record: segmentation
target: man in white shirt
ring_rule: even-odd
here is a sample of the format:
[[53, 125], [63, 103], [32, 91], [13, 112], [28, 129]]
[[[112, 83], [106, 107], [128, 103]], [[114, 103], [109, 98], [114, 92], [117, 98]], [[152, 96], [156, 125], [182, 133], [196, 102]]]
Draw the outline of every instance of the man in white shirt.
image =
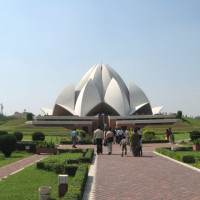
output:
[[97, 149], [97, 154], [101, 153], [102, 155], [102, 143], [104, 136], [103, 132], [99, 126], [97, 127], [99, 128], [94, 131], [94, 135], [93, 138], [96, 139]]

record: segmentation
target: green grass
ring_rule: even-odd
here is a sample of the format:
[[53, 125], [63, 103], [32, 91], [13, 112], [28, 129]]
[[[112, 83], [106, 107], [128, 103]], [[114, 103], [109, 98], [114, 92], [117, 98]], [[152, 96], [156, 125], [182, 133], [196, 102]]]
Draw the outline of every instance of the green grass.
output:
[[[48, 186], [52, 187], [51, 198], [52, 199], [60, 199], [62, 198], [58, 198], [58, 175], [53, 172], [49, 172], [42, 170], [40, 170], [36, 169], [36, 164], [34, 164], [15, 174], [10, 176], [7, 178], [0, 181], [0, 196], [2, 200], [37, 200], [39, 199], [39, 195], [38, 188], [44, 186]], [[72, 181], [73, 177], [69, 177], [69, 180], [68, 185]]]
[[195, 151], [191, 150], [192, 151], [176, 151], [179, 153], [183, 155], [194, 155], [196, 158], [196, 156], [200, 156], [200, 152], [199, 151]]
[[183, 145], [188, 147], [192, 147], [193, 143], [194, 142], [189, 142], [185, 143], [180, 143], [180, 145]]
[[77, 159], [83, 157], [82, 153], [62, 153], [59, 155], [52, 155], [44, 159], [44, 161], [53, 160], [51, 159], [55, 160], [54, 159], [58, 161], [62, 161], [61, 162], [66, 160], [67, 159]]
[[2, 167], [6, 165], [10, 164], [23, 159], [33, 155], [32, 153], [28, 153], [24, 151], [15, 151], [17, 152], [13, 152], [9, 158], [6, 158], [2, 152], [0, 152], [0, 167]]
[[67, 129], [63, 127], [52, 127], [40, 126], [28, 125], [24, 123], [28, 120], [24, 119], [18, 119], [16, 120], [10, 120], [3, 124], [0, 124], [0, 130], [4, 130], [9, 132], [7, 133], [12, 133], [16, 131], [19, 131], [23, 133], [24, 134], [32, 134], [34, 132], [42, 132], [46, 135], [56, 135], [65, 136], [71, 134], [71, 130]]
[[[62, 198], [58, 198], [58, 175], [53, 172], [49, 172], [44, 170], [40, 170], [36, 169], [36, 164], [30, 166], [19, 172], [7, 178], [0, 181], [0, 196], [2, 200], [37, 200], [39, 199], [39, 195], [38, 191], [39, 187], [44, 186], [48, 186], [52, 187], [51, 199], [60, 199]], [[82, 157], [82, 153], [63, 153], [59, 155], [52, 155], [48, 157], [43, 160], [44, 161], [55, 159], [59, 161], [63, 161], [67, 159], [74, 159]], [[72, 178], [70, 175], [68, 184], [70, 185], [71, 181], [72, 181], [73, 177]]]

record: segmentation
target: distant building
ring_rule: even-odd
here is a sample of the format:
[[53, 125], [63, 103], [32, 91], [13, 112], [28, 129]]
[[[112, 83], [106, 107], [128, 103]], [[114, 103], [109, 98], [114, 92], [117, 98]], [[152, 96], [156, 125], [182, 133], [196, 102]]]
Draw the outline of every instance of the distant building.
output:
[[25, 111], [22, 113], [16, 111], [13, 116], [15, 116], [17, 118], [26, 118], [27, 114], [27, 112]]

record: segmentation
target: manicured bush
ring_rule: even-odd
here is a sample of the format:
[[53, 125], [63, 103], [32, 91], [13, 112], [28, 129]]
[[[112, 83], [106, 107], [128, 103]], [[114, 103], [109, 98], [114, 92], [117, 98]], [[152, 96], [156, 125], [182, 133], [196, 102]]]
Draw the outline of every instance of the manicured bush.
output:
[[193, 132], [188, 132], [190, 133], [190, 137], [192, 141], [197, 139], [200, 138], [200, 131], [191, 131]]
[[29, 146], [30, 147], [29, 151], [33, 153], [36, 153], [36, 143], [32, 142], [26, 142], [22, 141], [24, 142], [17, 142], [16, 146], [16, 150], [21, 151], [25, 151], [26, 150], [26, 146]]
[[58, 149], [59, 153], [82, 153], [82, 149], [77, 148], [75, 149]]
[[36, 146], [43, 148], [56, 148], [56, 144], [54, 142], [50, 141], [50, 142], [45, 141], [40, 143]]
[[199, 139], [193, 140], [193, 144], [196, 145], [200, 145], [200, 137]]
[[146, 141], [152, 141], [153, 140], [155, 136], [155, 132], [152, 130], [146, 130], [143, 132], [143, 136]]
[[9, 134], [8, 133], [7, 131], [0, 131], [0, 136], [5, 135]]
[[13, 153], [12, 152], [16, 150], [16, 145], [17, 141], [15, 137], [12, 135], [4, 135], [0, 137], [1, 143], [0, 141], [1, 149], [1, 150], [5, 156], [6, 157], [11, 157], [9, 156]]
[[171, 149], [169, 148], [158, 148], [157, 147], [156, 152], [160, 153], [169, 157], [185, 163], [196, 163], [194, 162], [198, 159], [193, 155], [183, 155], [180, 153], [178, 151], [187, 151], [189, 150], [190, 152], [191, 148], [183, 147], [178, 148], [176, 149], [177, 151], [171, 151]]
[[35, 141], [44, 141], [45, 137], [45, 135], [41, 132], [34, 132], [32, 135], [32, 140]]
[[81, 165], [83, 166], [78, 166], [78, 168], [77, 170], [74, 178], [69, 186], [68, 191], [64, 197], [63, 199], [66, 200], [70, 199], [77, 200], [81, 200], [83, 195], [87, 179], [88, 175], [88, 168], [89, 167]]
[[182, 162], [187, 163], [195, 163], [195, 156], [193, 155], [184, 155], [182, 159]]
[[23, 133], [21, 132], [14, 132], [13, 134], [15, 137], [17, 141], [21, 141], [23, 138]]

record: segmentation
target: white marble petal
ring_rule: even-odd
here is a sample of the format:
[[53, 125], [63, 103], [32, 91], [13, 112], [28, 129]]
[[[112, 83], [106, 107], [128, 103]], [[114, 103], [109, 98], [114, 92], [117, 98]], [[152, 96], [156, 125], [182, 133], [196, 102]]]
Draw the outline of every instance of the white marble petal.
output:
[[152, 108], [152, 111], [153, 115], [157, 114], [161, 113], [160, 112], [163, 108], [163, 106], [158, 106], [160, 107], [156, 107]]
[[101, 98], [102, 101], [103, 99], [103, 95], [104, 95], [102, 87], [102, 69], [100, 64], [96, 65], [96, 66], [92, 72], [89, 78], [92, 79], [96, 86], [98, 90], [99, 94]]
[[105, 98], [105, 102], [108, 104], [118, 112], [121, 116], [125, 116], [129, 114], [130, 109], [128, 100], [124, 92], [120, 87], [116, 80], [113, 78], [110, 82], [106, 91]]
[[129, 83], [130, 99], [130, 106], [132, 114], [135, 110], [139, 110], [138, 109], [137, 107], [143, 104], [149, 103], [149, 101], [144, 92], [135, 84], [131, 82]]
[[64, 105], [68, 107], [73, 110], [74, 110], [75, 96], [75, 83], [72, 83], [65, 88], [64, 89], [60, 94], [57, 99], [55, 104], [59, 104]]
[[88, 80], [92, 72], [96, 66], [95, 64], [94, 66], [92, 66], [89, 70], [83, 77], [80, 81], [76, 89], [76, 91], [81, 91], [81, 90], [84, 86], [86, 83], [87, 81], [88, 83]]
[[63, 108], [69, 112], [73, 115], [76, 115], [76, 112], [72, 109], [66, 106], [61, 104], [56, 104]]
[[94, 107], [101, 102], [101, 99], [99, 93], [95, 84], [93, 80], [91, 78], [85, 85], [82, 89], [78, 97], [75, 108], [75, 112], [80, 116], [86, 116], [89, 111]]
[[53, 114], [53, 110], [48, 108], [41, 108], [41, 109], [45, 115], [52, 115]]

